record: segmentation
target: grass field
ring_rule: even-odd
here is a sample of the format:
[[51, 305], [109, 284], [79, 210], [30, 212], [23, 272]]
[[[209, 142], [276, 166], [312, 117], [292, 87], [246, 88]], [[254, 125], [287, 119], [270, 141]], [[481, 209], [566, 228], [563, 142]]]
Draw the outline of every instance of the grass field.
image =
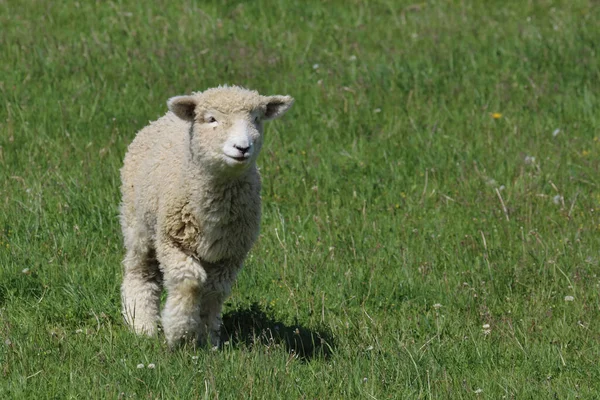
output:
[[[116, 398], [465, 399], [591, 399], [600, 397], [600, 24], [600, 5], [593, 1], [298, 1], [124, 2], [60, 2], [4, 0], [0, 10], [0, 399]], [[163, 339], [136, 338], [121, 322], [119, 290], [123, 250], [118, 220], [119, 170], [127, 146], [139, 129], [166, 112], [166, 98], [226, 83], [239, 84], [267, 94], [291, 94], [297, 104], [283, 119], [270, 123], [260, 163], [264, 182], [262, 231], [225, 308], [225, 345], [217, 353], [192, 348], [168, 349]]]

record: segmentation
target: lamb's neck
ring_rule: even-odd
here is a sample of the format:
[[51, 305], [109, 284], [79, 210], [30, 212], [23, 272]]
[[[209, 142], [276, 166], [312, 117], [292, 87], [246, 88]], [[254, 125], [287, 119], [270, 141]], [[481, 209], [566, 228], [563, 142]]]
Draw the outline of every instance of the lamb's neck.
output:
[[254, 164], [247, 169], [236, 174], [211, 174], [207, 171], [195, 170], [191, 171], [188, 175], [188, 186], [190, 190], [190, 195], [195, 196], [220, 197], [249, 185], [260, 185], [260, 181], [258, 171]]

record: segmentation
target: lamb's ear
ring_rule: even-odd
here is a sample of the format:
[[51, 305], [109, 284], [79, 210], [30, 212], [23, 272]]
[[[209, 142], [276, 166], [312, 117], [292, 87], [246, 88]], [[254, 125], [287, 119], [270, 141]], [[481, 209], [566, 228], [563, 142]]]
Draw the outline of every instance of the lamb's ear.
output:
[[168, 109], [181, 119], [188, 121], [192, 121], [194, 118], [194, 112], [197, 105], [197, 99], [192, 96], [177, 96], [171, 98], [167, 101]]
[[290, 96], [273, 95], [275, 96], [271, 96], [265, 97], [266, 103], [266, 110], [264, 118], [265, 120], [269, 120], [277, 118], [283, 115], [294, 103], [294, 99]]

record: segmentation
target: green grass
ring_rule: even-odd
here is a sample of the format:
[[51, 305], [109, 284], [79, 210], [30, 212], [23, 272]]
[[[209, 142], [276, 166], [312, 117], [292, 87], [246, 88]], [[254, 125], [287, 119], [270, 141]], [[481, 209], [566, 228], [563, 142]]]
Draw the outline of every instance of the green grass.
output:
[[[305, 399], [488, 398], [493, 399], [596, 398], [600, 390], [600, 108], [599, 5], [592, 1], [421, 1], [255, 1], [157, 2], [145, 5], [123, 2], [60, 2], [7, 0], [0, 7], [0, 398], [301, 398]], [[269, 94], [291, 94], [297, 103], [283, 119], [270, 124], [260, 164], [264, 179], [262, 232], [224, 310], [227, 342], [218, 353], [188, 348], [169, 351], [162, 339], [137, 338], [124, 327], [119, 310], [122, 246], [118, 222], [119, 170], [126, 147], [140, 128], [166, 111], [166, 98], [225, 83], [238, 84]], [[154, 362], [156, 369], [136, 368]]]

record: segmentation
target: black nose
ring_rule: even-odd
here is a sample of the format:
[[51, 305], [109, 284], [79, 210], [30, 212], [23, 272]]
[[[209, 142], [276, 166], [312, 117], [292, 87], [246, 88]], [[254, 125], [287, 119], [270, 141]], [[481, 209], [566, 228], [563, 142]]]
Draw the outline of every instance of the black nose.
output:
[[242, 154], [246, 154], [249, 151], [250, 147], [251, 146], [243, 147], [238, 145], [234, 145], [235, 148], [239, 150]]

